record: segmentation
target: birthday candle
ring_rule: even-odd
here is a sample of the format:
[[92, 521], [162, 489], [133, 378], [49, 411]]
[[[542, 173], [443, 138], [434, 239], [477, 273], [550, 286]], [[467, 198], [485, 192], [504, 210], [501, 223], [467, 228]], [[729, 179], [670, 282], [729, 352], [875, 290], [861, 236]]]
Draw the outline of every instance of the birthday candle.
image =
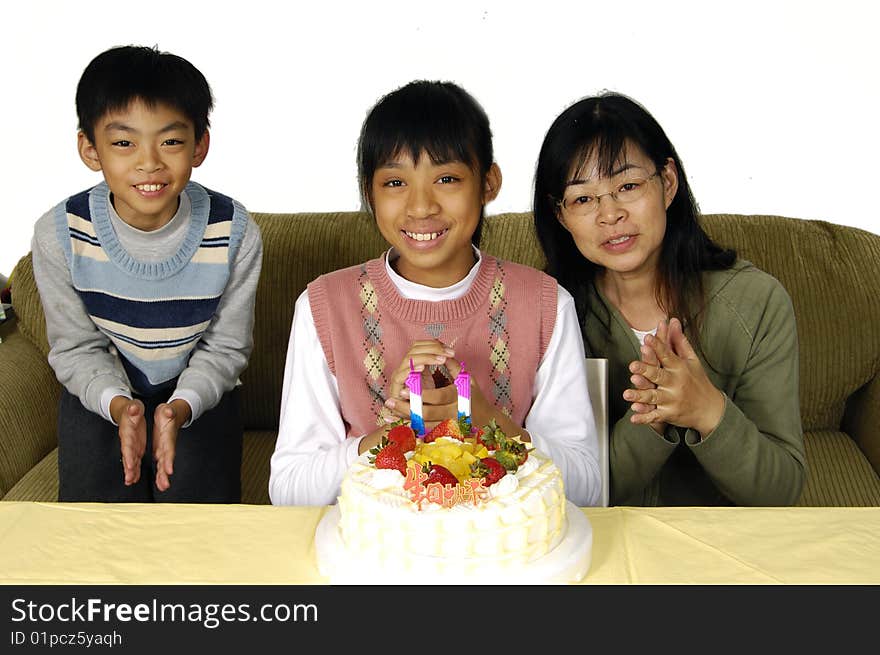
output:
[[421, 379], [421, 372], [414, 370], [412, 359], [410, 359], [410, 371], [406, 380], [405, 384], [409, 391], [410, 413], [411, 427], [417, 436], [424, 436], [425, 432], [425, 426], [422, 414]]
[[470, 381], [470, 375], [465, 369], [465, 365], [462, 361], [460, 371], [454, 382], [458, 395], [458, 419], [465, 418], [469, 423], [471, 418], [471, 404]]

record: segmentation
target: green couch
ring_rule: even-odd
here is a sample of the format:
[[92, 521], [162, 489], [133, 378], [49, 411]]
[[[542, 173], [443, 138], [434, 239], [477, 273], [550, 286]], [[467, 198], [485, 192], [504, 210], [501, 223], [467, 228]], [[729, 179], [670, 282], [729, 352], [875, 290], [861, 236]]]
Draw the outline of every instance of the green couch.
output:
[[[880, 235], [822, 222], [770, 216], [708, 215], [701, 220], [712, 237], [778, 278], [793, 297], [800, 344], [800, 400], [809, 469], [800, 505], [880, 506], [880, 266]], [[294, 302], [309, 281], [322, 273], [363, 261], [383, 251], [385, 244], [367, 213], [254, 214], [263, 234], [264, 260], [256, 304], [255, 349], [243, 377], [243, 403], [246, 434], [242, 472], [243, 503], [268, 503], [267, 484], [270, 458], [278, 425], [283, 368]], [[59, 386], [46, 360], [47, 346], [44, 319], [28, 255], [22, 258], [13, 274], [12, 300], [19, 320], [0, 345], [0, 496], [4, 500], [54, 501], [57, 497], [56, 421]], [[539, 267], [544, 263], [528, 213], [487, 216], [481, 247], [501, 257]]]

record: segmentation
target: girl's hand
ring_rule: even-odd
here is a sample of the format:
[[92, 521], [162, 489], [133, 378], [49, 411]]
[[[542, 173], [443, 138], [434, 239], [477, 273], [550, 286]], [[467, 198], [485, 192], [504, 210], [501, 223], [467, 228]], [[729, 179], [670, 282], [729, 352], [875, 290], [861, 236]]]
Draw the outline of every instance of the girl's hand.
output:
[[653, 350], [659, 365], [653, 365], [644, 361], [634, 362], [629, 366], [632, 373], [655, 385], [653, 389], [627, 389], [622, 396], [629, 402], [655, 406], [653, 410], [632, 414], [632, 423], [643, 424], [663, 422], [697, 430], [704, 439], [719, 424], [724, 413], [725, 401], [724, 395], [710, 381], [695, 352], [684, 334], [679, 320], [674, 318], [669, 322], [668, 343], [649, 334], [644, 343]]
[[[453, 350], [438, 340], [415, 341], [390, 379], [388, 397], [385, 402], [385, 406], [393, 416], [385, 421], [397, 418], [410, 419], [409, 390], [405, 387], [405, 382], [410, 372], [410, 359], [415, 370], [422, 374], [427, 366], [448, 364], [449, 360], [454, 354]], [[423, 383], [422, 396], [422, 415], [428, 431], [443, 419], [457, 417], [457, 394], [453, 385], [433, 390]], [[459, 371], [457, 367], [454, 375]]]
[[454, 351], [438, 340], [414, 341], [398, 367], [390, 377], [388, 391], [388, 398], [405, 400], [408, 396], [408, 390], [405, 385], [406, 380], [410, 372], [410, 361], [416, 371], [423, 372], [426, 366], [433, 365], [440, 365], [446, 363], [447, 358], [454, 355]]

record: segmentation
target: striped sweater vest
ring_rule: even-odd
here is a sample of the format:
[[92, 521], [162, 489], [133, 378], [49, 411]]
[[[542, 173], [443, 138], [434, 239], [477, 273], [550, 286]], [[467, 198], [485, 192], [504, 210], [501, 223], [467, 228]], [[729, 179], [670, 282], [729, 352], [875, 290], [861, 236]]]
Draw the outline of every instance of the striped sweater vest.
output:
[[109, 191], [105, 182], [71, 197], [55, 208], [56, 229], [70, 268], [72, 283], [95, 326], [109, 338], [119, 355], [134, 391], [147, 396], [170, 386], [186, 366], [195, 346], [213, 318], [227, 283], [248, 219], [246, 210], [232, 199], [189, 181], [185, 191], [190, 198], [192, 210], [186, 234], [179, 250], [160, 262], [138, 262], [123, 248], [116, 235], [109, 216]]
[[[383, 424], [389, 382], [414, 340], [437, 339], [454, 349], [457, 361], [463, 362], [489, 401], [522, 426], [531, 404], [534, 381], [540, 361], [548, 346], [555, 325], [557, 298], [557, 281], [538, 270], [510, 262], [504, 262], [482, 252], [478, 273], [467, 293], [457, 300], [430, 302], [402, 298], [387, 273], [384, 257], [319, 277], [308, 286], [309, 301], [318, 336], [330, 369], [337, 379], [341, 413], [349, 436], [360, 436]], [[423, 374], [423, 385], [430, 387], [433, 375]]]

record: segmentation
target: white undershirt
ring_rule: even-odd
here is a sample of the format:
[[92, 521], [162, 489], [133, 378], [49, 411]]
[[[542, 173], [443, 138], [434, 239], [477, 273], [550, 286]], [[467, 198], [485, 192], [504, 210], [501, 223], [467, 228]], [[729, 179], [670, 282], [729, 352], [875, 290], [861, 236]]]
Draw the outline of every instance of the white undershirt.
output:
[[657, 328], [647, 331], [643, 331], [630, 327], [634, 333], [640, 344], [640, 345], [644, 345], [645, 337], [648, 335], [656, 336]]
[[[271, 464], [269, 494], [274, 505], [326, 505], [335, 503], [344, 474], [358, 456], [359, 438], [347, 438], [341, 414], [337, 382], [328, 365], [315, 327], [306, 289], [296, 301], [284, 373], [279, 432]], [[596, 505], [601, 497], [595, 424], [588, 393], [583, 342], [572, 296], [558, 285], [556, 322], [550, 342], [539, 366], [532, 390], [533, 403], [525, 420], [525, 428], [531, 436], [534, 446], [551, 457], [562, 472], [567, 497], [578, 506]], [[431, 302], [457, 299], [468, 292], [479, 269], [479, 250], [477, 261], [465, 278], [452, 286], [439, 289], [416, 284], [403, 278], [392, 269], [386, 256], [386, 271], [400, 294], [406, 298]]]

